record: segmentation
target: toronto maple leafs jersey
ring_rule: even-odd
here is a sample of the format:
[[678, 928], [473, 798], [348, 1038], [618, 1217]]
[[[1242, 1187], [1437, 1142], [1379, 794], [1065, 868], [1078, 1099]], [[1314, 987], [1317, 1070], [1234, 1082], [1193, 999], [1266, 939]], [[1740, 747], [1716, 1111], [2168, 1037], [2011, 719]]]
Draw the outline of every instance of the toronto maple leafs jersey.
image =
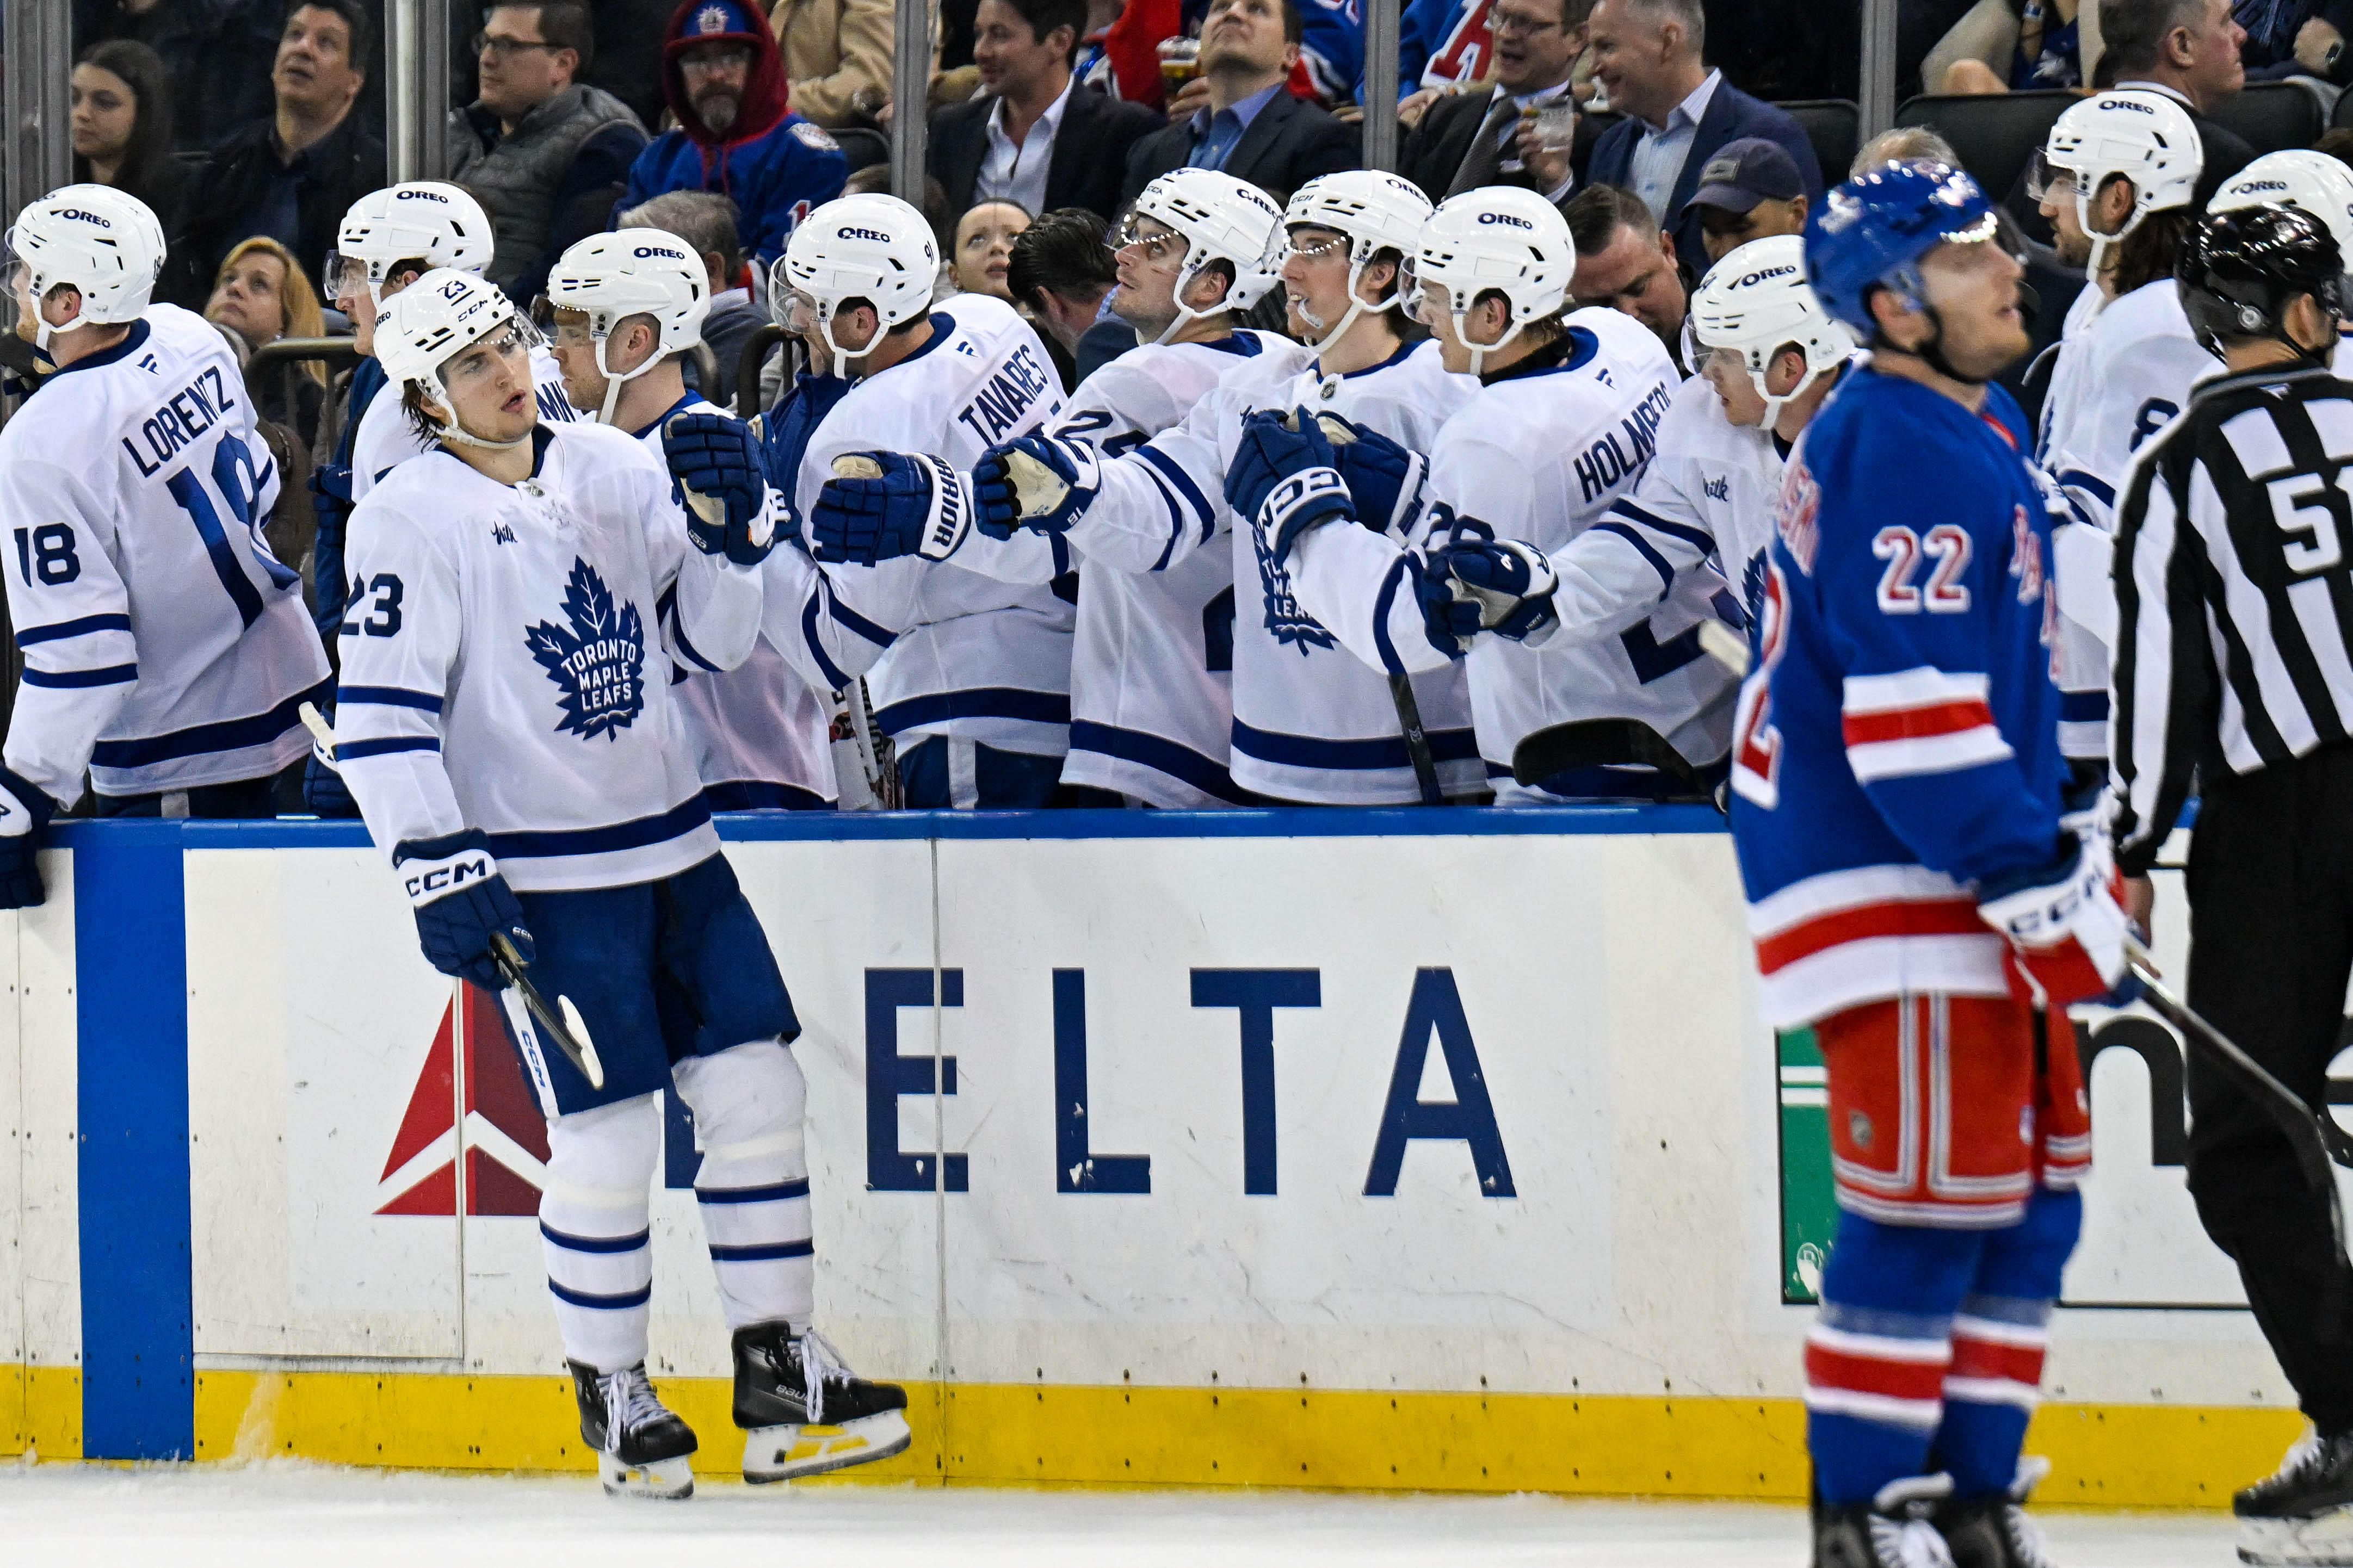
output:
[[57, 370], [0, 432], [0, 525], [11, 535], [5, 564], [8, 609], [26, 666], [5, 742], [5, 765], [63, 804], [79, 799], [86, 767], [100, 795], [124, 796], [265, 777], [301, 757], [309, 742], [296, 713], [302, 700], [325, 697], [328, 668], [294, 572], [274, 560], [261, 534], [280, 485], [237, 367], [219, 332], [197, 315], [166, 304], [151, 308], [119, 344]]
[[[905, 750], [933, 735], [954, 736], [1010, 751], [1059, 757], [1068, 748], [1072, 610], [1069, 554], [1059, 542], [1029, 535], [1024, 547], [1051, 561], [1037, 582], [1002, 580], [955, 565], [906, 557], [870, 566], [827, 563], [819, 574], [807, 555], [775, 563], [766, 616], [770, 639], [817, 670], [837, 689], [866, 670], [875, 721]], [[1061, 413], [1065, 399], [1046, 352], [1032, 328], [1001, 300], [965, 294], [931, 316], [933, 336], [914, 355], [857, 382], [819, 420], [800, 458], [794, 502], [807, 516], [839, 457], [879, 450], [929, 454], [967, 472], [988, 447], [1041, 427]]]
[[[1166, 809], [1210, 809], [1250, 803], [1250, 796], [1233, 784], [1229, 763], [1235, 601], [1231, 552], [1212, 549], [1194, 552], [1169, 566], [1155, 559], [1142, 570], [1074, 552], [1085, 571], [1077, 609], [1071, 678], [1072, 725], [1062, 782], [1113, 791]], [[1109, 462], [1177, 424], [1229, 373], [1245, 366], [1253, 379], [1294, 374], [1310, 351], [1284, 338], [1246, 330], [1214, 342], [1139, 346], [1098, 368], [1076, 391], [1054, 434], [1089, 443]], [[1002, 543], [975, 531], [950, 559], [988, 574], [1051, 571], [1051, 563], [1024, 535]]]
[[[731, 670], [702, 670], [689, 665], [672, 666], [672, 689], [703, 781], [705, 804], [713, 811], [830, 808], [839, 794], [829, 742], [830, 708], [764, 635], [743, 663]], [[691, 391], [636, 436], [658, 463], [663, 463], [661, 426], [674, 415], [685, 412], [724, 412]]]
[[[1183, 421], [1103, 469], [1100, 494], [1070, 531], [1068, 542], [1088, 558], [1120, 562], [1127, 570], [1168, 570], [1228, 534], [1236, 595], [1232, 683], [1231, 774], [1237, 787], [1279, 800], [1336, 805], [1412, 804], [1420, 798], [1388, 679], [1357, 658], [1299, 604], [1288, 569], [1277, 566], [1248, 521], [1236, 521], [1223, 500], [1224, 476], [1239, 445], [1242, 418], [1254, 409], [1307, 410], [1348, 417], [1415, 451], [1427, 452], [1445, 421], [1478, 390], [1475, 379], [1445, 372], [1436, 343], [1425, 341], [1361, 371], [1324, 376], [1313, 360], [1286, 375], [1231, 372]], [[1463, 674], [1451, 664], [1413, 676], [1411, 682], [1442, 787], [1450, 795], [1477, 793], [1484, 784]]]
[[[363, 498], [396, 464], [430, 449], [432, 444], [417, 435], [409, 419], [397, 387], [386, 387], [386, 395], [374, 398], [364, 412], [353, 437], [351, 472], [353, 501]], [[560, 367], [547, 348], [534, 345], [530, 354], [539, 418], [543, 422], [570, 422], [582, 418], [565, 393]]]
[[480, 828], [512, 885], [524, 891], [601, 888], [651, 880], [681, 871], [718, 851], [693, 749], [681, 722], [667, 667], [732, 669], [749, 656], [760, 625], [761, 574], [692, 548], [665, 468], [631, 436], [598, 423], [541, 424], [532, 478], [515, 487], [496, 482], [440, 448], [402, 464], [354, 509], [349, 543], [353, 598], [343, 628], [335, 751], [340, 769], [380, 848]]
[[1758, 656], [1741, 690], [1734, 739], [1731, 815], [1768, 1025], [1793, 1028], [1858, 1004], [1910, 993], [2006, 996], [2006, 941], [1978, 916], [1974, 884], [1986, 877], [2049, 862], [2057, 852], [2064, 764], [2055, 737], [2061, 699], [2050, 674], [2055, 600], [2047, 584], [2051, 520], [2041, 479], [2029, 469], [2025, 420], [2005, 390], [1989, 385], [1982, 414], [1914, 382], [1860, 367], [1808, 426], [1788, 465], [1766, 576]]
[[2036, 461], [2055, 478], [2073, 466], [2066, 458], [2087, 399], [2091, 350], [2091, 328], [2107, 301], [2097, 282], [2088, 282], [2077, 292], [2063, 320], [2060, 340], [2050, 352], [2055, 356], [2039, 416], [2035, 452]]
[[[1564, 554], [1643, 474], [1679, 384], [1674, 364], [1654, 333], [1620, 311], [1592, 308], [1572, 313], [1564, 336], [1480, 389], [1443, 426], [1429, 454], [1428, 508], [1410, 542], [1350, 525], [1313, 528], [1295, 541], [1288, 568], [1300, 605], [1371, 667], [1389, 673], [1441, 668], [1459, 655], [1452, 642], [1435, 643], [1424, 630], [1425, 552], [1462, 533], [1513, 540]], [[1479, 749], [1501, 805], [1556, 798], [1511, 783], [1513, 752], [1522, 738], [1551, 725], [1599, 719], [1640, 720], [1700, 768], [1720, 763], [1727, 748], [1733, 679], [1698, 644], [1697, 623], [1715, 616], [1736, 624], [1739, 616], [1725, 580], [1704, 562], [1641, 597], [1642, 611], [1617, 637], [1555, 637], [1538, 647], [1495, 637], [1480, 638], [1464, 659]], [[1655, 788], [1647, 772], [1639, 785], [1599, 769], [1574, 784], [1578, 798]]]

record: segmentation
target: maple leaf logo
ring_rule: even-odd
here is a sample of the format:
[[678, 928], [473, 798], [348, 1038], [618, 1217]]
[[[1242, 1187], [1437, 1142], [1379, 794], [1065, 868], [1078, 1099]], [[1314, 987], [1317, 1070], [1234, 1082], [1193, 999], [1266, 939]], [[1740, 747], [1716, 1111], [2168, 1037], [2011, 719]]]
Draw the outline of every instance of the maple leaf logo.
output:
[[558, 730], [590, 739], [601, 734], [610, 738], [632, 723], [644, 708], [642, 672], [644, 644], [640, 615], [633, 604], [617, 605], [608, 586], [585, 559], [575, 558], [562, 605], [570, 623], [568, 628], [544, 621], [526, 631], [527, 647], [562, 694]]

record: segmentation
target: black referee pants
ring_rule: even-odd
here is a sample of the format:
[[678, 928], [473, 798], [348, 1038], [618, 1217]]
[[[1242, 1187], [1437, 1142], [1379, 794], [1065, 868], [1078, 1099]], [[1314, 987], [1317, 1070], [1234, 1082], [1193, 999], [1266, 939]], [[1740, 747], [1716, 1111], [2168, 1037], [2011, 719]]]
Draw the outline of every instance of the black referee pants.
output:
[[[2353, 745], [2338, 745], [2247, 776], [2207, 773], [2187, 871], [2192, 940], [2187, 998], [2195, 1009], [2325, 1115], [2327, 1066], [2336, 1053], [2353, 962]], [[2265, 1110], [2191, 1049], [2187, 1081], [2191, 1118], [2188, 1180], [2207, 1234], [2236, 1262], [2253, 1311], [2307, 1415], [2325, 1435], [2353, 1431], [2353, 1279], [2339, 1283], [2336, 1310], [2327, 1310], [2331, 1277], [2345, 1268], [2326, 1198], [2307, 1187], [2284, 1137]]]

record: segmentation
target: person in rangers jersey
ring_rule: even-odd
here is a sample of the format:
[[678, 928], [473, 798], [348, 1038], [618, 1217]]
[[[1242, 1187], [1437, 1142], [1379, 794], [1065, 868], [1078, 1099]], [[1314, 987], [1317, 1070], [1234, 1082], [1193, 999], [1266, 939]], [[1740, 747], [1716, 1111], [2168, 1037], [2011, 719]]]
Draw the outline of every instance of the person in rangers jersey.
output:
[[[660, 452], [665, 428], [678, 414], [726, 415], [684, 385], [683, 361], [696, 343], [709, 307], [709, 279], [694, 249], [677, 237], [656, 229], [633, 229], [588, 237], [565, 251], [548, 273], [545, 323], [570, 401]], [[829, 742], [830, 708], [764, 636], [736, 668], [714, 671], [690, 660], [679, 667], [672, 689], [700, 763], [706, 804], [714, 811], [831, 808], [839, 792]]]
[[509, 994], [510, 1030], [548, 1120], [549, 1174], [539, 1212], [549, 1284], [587, 1443], [608, 1492], [669, 1497], [691, 1494], [694, 1433], [661, 1404], [645, 1373], [651, 1276], [648, 1198], [663, 1138], [657, 1091], [675, 1091], [694, 1112], [702, 1158], [694, 1184], [733, 1343], [735, 1423], [745, 1430], [746, 1479], [776, 1480], [886, 1457], [910, 1441], [900, 1390], [854, 1377], [815, 1331], [804, 1078], [787, 1046], [800, 1029], [763, 931], [721, 851], [662, 664], [732, 668], [749, 654], [757, 635], [776, 510], [746, 428], [713, 418], [668, 456], [691, 511], [675, 501], [672, 475], [628, 434], [598, 424], [543, 422], [534, 398], [527, 330], [500, 289], [473, 275], [438, 268], [417, 279], [384, 312], [378, 340], [390, 390], [428, 451], [403, 464], [354, 510], [350, 557], [364, 589], [343, 664], [334, 758], [411, 900], [425, 955], [439, 971], [495, 991], [507, 988], [511, 963], [575, 1009], [603, 1062], [601, 1084], [554, 1051]]
[[1757, 658], [1742, 689], [1734, 742], [1732, 822], [1768, 1026], [1812, 1032], [1828, 1068], [1832, 1170], [1841, 1215], [1805, 1359], [1818, 1563], [1824, 1568], [2043, 1568], [2019, 1460], [2063, 1275], [2079, 1231], [2091, 1127], [2067, 1006], [2107, 994], [2125, 978], [2127, 928], [2104, 835], [2066, 814], [2052, 660], [2051, 512], [2020, 410], [1990, 379], [2028, 346], [2017, 299], [2021, 265], [1997, 245], [1997, 212], [1967, 174], [1924, 160], [1883, 165], [1838, 188], [1808, 226], [1805, 261], [1817, 297], [1872, 350], [1807, 428], [1788, 466], [1765, 581]]
[[202, 816], [273, 816], [275, 779], [307, 750], [297, 710], [325, 692], [328, 668], [301, 601], [300, 576], [274, 560], [260, 532], [280, 485], [237, 364], [216, 331], [194, 313], [149, 300], [166, 250], [160, 223], [141, 201], [106, 186], [68, 185], [26, 206], [11, 230], [8, 293], [17, 309], [16, 331], [56, 368], [0, 433], [0, 521], [14, 542], [5, 564], [9, 618], [25, 663], [0, 766], [0, 908], [37, 906], [46, 897], [36, 858], [51, 816], [79, 800], [87, 769], [101, 816], [172, 814]]
[[[1072, 668], [1071, 748], [1060, 778], [1162, 808], [1205, 809], [1251, 803], [1229, 771], [1235, 602], [1230, 553], [1198, 550], [1169, 566], [1164, 542], [1151, 550], [1098, 556], [1077, 549], [1087, 584], [1077, 606]], [[1307, 357], [1304, 348], [1271, 334], [1236, 330], [1233, 319], [1274, 284], [1261, 267], [1282, 213], [1258, 189], [1215, 170], [1182, 168], [1158, 177], [1144, 190], [1113, 238], [1120, 279], [1108, 309], [1150, 340], [1101, 367], [1075, 391], [1052, 436], [1090, 447], [1099, 461], [1115, 458], [1181, 422], [1220, 380], [1236, 374], [1261, 380], [1293, 375]], [[915, 554], [930, 508], [929, 482], [895, 484], [897, 476], [929, 473], [914, 457], [874, 452], [883, 478], [828, 480], [808, 523], [826, 549], [862, 560]], [[969, 532], [949, 559], [989, 575], [1051, 573], [1053, 558], [1031, 534]], [[875, 505], [877, 491], [898, 497], [896, 509]]]
[[[875, 721], [896, 745], [904, 804], [926, 809], [1111, 804], [1106, 797], [1066, 792], [1059, 777], [1069, 742], [1073, 582], [1069, 553], [1058, 542], [1034, 541], [1043, 568], [1002, 579], [913, 557], [866, 564], [828, 555], [821, 539], [809, 555], [780, 551], [772, 560], [767, 636], [816, 682], [841, 690], [870, 668]], [[808, 517], [840, 460], [878, 450], [922, 453], [945, 471], [970, 465], [994, 442], [1038, 429], [1062, 412], [1065, 402], [1041, 341], [1007, 304], [986, 296], [963, 294], [933, 309], [937, 246], [922, 214], [893, 196], [863, 194], [827, 205], [797, 229], [771, 279], [771, 300], [817, 363], [852, 383], [812, 424], [792, 403], [811, 401], [806, 386], [770, 417], [794, 428], [793, 444], [769, 444], [770, 479]], [[927, 552], [969, 525], [961, 490], [947, 486], [925, 531]]]
[[1356, 170], [1310, 180], [1285, 208], [1280, 269], [1292, 331], [1314, 343], [1314, 359], [1293, 375], [1261, 380], [1239, 368], [1197, 405], [1184, 421], [1110, 463], [1083, 444], [1035, 436], [1001, 446], [973, 474], [978, 517], [988, 528], [1021, 528], [1098, 558], [1168, 569], [1229, 532], [1236, 594], [1231, 774], [1237, 787], [1283, 803], [1345, 805], [1407, 804], [1480, 796], [1485, 788], [1462, 673], [1452, 665], [1393, 682], [1356, 658], [1299, 603], [1292, 575], [1246, 519], [1238, 521], [1225, 500], [1225, 479], [1250, 412], [1309, 407], [1386, 437], [1394, 445], [1340, 458], [1366, 518], [1389, 527], [1408, 510], [1413, 487], [1407, 470], [1372, 471], [1394, 450], [1426, 451], [1446, 419], [1476, 392], [1476, 381], [1447, 371], [1439, 344], [1404, 342], [1400, 271], [1430, 207], [1418, 188], [1392, 174]]
[[1464, 663], [1480, 749], [1502, 805], [1577, 798], [1657, 798], [1689, 786], [1654, 767], [1607, 766], [1629, 759], [1618, 749], [1529, 787], [1512, 782], [1516, 744], [1537, 730], [1593, 721], [1636, 721], [1666, 739], [1697, 773], [1720, 773], [1728, 740], [1733, 681], [1697, 645], [1698, 620], [1738, 616], [1724, 581], [1710, 569], [1691, 574], [1633, 637], [1538, 647], [1525, 626], [1504, 618], [1524, 639], [1474, 639], [1484, 617], [1457, 615], [1458, 585], [1540, 600], [1550, 584], [1541, 552], [1565, 549], [1640, 477], [1678, 379], [1657, 336], [1618, 311], [1566, 308], [1577, 254], [1565, 219], [1538, 194], [1496, 185], [1451, 196], [1421, 228], [1408, 283], [1419, 318], [1432, 330], [1449, 371], [1478, 375], [1482, 388], [1441, 427], [1430, 450], [1419, 516], [1396, 530], [1329, 525], [1386, 516], [1379, 495], [1353, 495], [1335, 464], [1357, 445], [1401, 456], [1383, 437], [1335, 421], [1331, 440], [1311, 409], [1250, 415], [1226, 481], [1227, 499], [1261, 537], [1258, 547], [1289, 570], [1301, 605], [1363, 661], [1393, 675]]

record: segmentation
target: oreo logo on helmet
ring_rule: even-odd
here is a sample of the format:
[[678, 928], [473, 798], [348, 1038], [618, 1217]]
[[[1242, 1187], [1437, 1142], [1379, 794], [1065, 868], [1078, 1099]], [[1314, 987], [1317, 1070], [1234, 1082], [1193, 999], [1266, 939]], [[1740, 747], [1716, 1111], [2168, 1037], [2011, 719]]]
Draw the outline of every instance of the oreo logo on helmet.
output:
[[57, 216], [62, 218], [88, 223], [102, 228], [111, 228], [111, 223], [103, 217], [80, 208], [67, 207], [57, 210]]
[[2285, 193], [2289, 188], [2284, 182], [2274, 179], [2263, 179], [2240, 183], [2232, 188], [2238, 194], [2251, 194], [2262, 192]]
[[2127, 98], [2115, 97], [2101, 100], [2098, 106], [2103, 110], [2121, 109], [2154, 117], [2155, 111], [2152, 107]]
[[659, 246], [641, 246], [635, 248], [633, 255], [635, 258], [649, 258], [658, 257], [684, 261], [687, 258], [682, 253], [671, 248]]
[[837, 237], [848, 239], [860, 239], [886, 244], [890, 243], [891, 237], [881, 232], [861, 227], [845, 226], [837, 230]]
[[1779, 267], [1765, 269], [1745, 275], [1730, 286], [1735, 289], [1745, 289], [1781, 277], [1794, 275], [1799, 269], [1791, 264]]
[[401, 189], [395, 192], [396, 201], [427, 200], [448, 205], [448, 198], [435, 192], [423, 189]]
[[1534, 226], [1525, 219], [1504, 213], [1491, 211], [1480, 213], [1478, 221], [1481, 226], [1502, 225], [1532, 230]]

